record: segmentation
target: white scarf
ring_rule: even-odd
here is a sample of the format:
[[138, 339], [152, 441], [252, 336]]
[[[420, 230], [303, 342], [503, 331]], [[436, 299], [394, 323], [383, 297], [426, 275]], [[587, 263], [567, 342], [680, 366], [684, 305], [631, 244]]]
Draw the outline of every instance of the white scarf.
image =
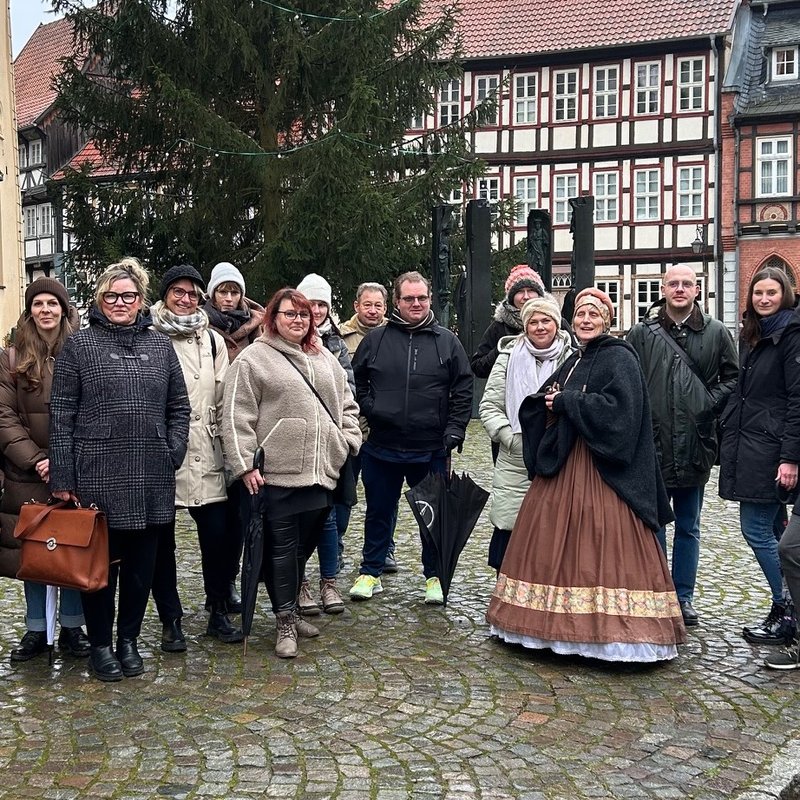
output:
[[208, 327], [209, 321], [207, 315], [202, 309], [198, 309], [194, 314], [183, 316], [173, 314], [162, 301], [158, 301], [150, 309], [153, 325], [157, 330], [170, 336], [200, 334]]
[[526, 397], [537, 392], [542, 385], [555, 371], [557, 359], [564, 349], [564, 340], [557, 333], [553, 343], [546, 349], [537, 349], [523, 333], [519, 336], [509, 358], [506, 376], [506, 415], [510, 422], [512, 433], [522, 433], [519, 418], [520, 406]]

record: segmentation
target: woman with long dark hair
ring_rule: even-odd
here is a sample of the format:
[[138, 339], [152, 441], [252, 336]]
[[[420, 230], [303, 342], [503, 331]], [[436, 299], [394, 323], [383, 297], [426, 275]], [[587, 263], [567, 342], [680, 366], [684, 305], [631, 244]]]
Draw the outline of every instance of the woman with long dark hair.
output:
[[721, 462], [719, 488], [720, 497], [739, 502], [741, 532], [752, 549], [771, 591], [772, 607], [763, 622], [743, 627], [743, 636], [749, 642], [759, 644], [782, 644], [790, 633], [783, 619], [786, 609], [778, 550], [778, 541], [783, 531], [785, 499], [796, 492], [800, 449], [800, 314], [791, 284], [784, 270], [768, 267], [757, 272], [750, 282], [739, 345], [740, 367], [738, 383], [722, 416]]

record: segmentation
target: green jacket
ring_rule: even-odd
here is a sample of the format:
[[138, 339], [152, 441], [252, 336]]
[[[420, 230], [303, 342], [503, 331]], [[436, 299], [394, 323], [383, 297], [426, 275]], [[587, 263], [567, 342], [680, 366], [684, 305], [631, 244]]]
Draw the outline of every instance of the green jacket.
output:
[[[649, 308], [644, 320], [633, 327], [626, 338], [637, 352], [649, 391], [655, 441], [665, 485], [669, 488], [684, 488], [706, 485], [717, 454], [716, 418], [720, 415], [736, 385], [738, 374], [738, 356], [731, 336], [722, 323], [706, 314], [696, 304], [686, 323], [678, 328], [666, 314], [664, 299]], [[703, 384], [692, 370], [648, 323], [659, 322], [663, 330], [681, 345], [705, 379]]]

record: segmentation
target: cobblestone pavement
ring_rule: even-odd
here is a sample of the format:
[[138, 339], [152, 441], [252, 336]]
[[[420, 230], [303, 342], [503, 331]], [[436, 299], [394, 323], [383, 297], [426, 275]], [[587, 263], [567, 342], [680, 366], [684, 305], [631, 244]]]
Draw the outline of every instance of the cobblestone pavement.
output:
[[[272, 655], [274, 627], [263, 590], [247, 657], [239, 645], [225, 645], [207, 638], [196, 539], [183, 515], [179, 544], [189, 652], [165, 655], [158, 647], [160, 627], [152, 609], [147, 615], [141, 641], [147, 672], [111, 686], [88, 678], [85, 662], [57, 655], [52, 668], [44, 657], [12, 667], [7, 656], [24, 631], [21, 585], [14, 581], [0, 581], [0, 607], [7, 625], [0, 638], [0, 797], [19, 798], [259, 797], [358, 800], [421, 800], [623, 798], [775, 798], [789, 764], [797, 765], [800, 728], [799, 674], [773, 674], [759, 666], [765, 650], [748, 646], [739, 635], [742, 625], [760, 618], [769, 603], [765, 583], [739, 533], [736, 507], [718, 500], [713, 482], [707, 495], [697, 607], [703, 618], [674, 663], [649, 668], [614, 666], [529, 652], [490, 640], [483, 620], [493, 574], [484, 561], [491, 529], [485, 514], [466, 548], [447, 609], [424, 606], [417, 534], [408, 508], [403, 507], [398, 528], [399, 574], [384, 578], [385, 592], [367, 603], [347, 605], [344, 615], [322, 619], [322, 636], [301, 642], [301, 656], [284, 662]], [[490, 485], [489, 443], [475, 422], [465, 451], [454, 463]], [[344, 592], [352, 583], [359, 546], [361, 510], [357, 510], [347, 541], [348, 568], [339, 583]]]

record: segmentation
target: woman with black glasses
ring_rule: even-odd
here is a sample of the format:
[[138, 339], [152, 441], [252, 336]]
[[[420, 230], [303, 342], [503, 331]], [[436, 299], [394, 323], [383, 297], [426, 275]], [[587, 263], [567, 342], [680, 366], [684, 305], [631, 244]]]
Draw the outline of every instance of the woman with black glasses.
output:
[[[136, 259], [127, 258], [108, 267], [98, 280], [94, 303], [89, 314], [89, 326], [68, 339], [55, 366], [51, 403], [50, 460], [50, 488], [56, 498], [97, 505], [108, 517], [110, 560], [108, 587], [82, 596], [92, 671], [102, 681], [116, 681], [145, 671], [136, 644], [150, 592], [159, 536], [168, 535], [175, 520], [175, 472], [185, 457], [189, 428], [190, 405], [180, 364], [169, 338], [153, 329], [150, 317], [142, 314], [150, 279]], [[112, 649], [116, 589], [119, 578], [116, 650]]]
[[[358, 410], [342, 366], [317, 337], [309, 301], [299, 292], [289, 288], [278, 291], [267, 306], [263, 334], [233, 362], [226, 378], [223, 420], [223, 443], [228, 468], [252, 496], [264, 487], [267, 511], [264, 516], [265, 550], [262, 571], [277, 622], [276, 654], [284, 659], [297, 656], [297, 636], [318, 636], [318, 629], [298, 617], [297, 600], [306, 561], [315, 548], [332, 504], [332, 493], [348, 453], [357, 453], [361, 443]], [[264, 474], [252, 468], [257, 447], [264, 448]]]

